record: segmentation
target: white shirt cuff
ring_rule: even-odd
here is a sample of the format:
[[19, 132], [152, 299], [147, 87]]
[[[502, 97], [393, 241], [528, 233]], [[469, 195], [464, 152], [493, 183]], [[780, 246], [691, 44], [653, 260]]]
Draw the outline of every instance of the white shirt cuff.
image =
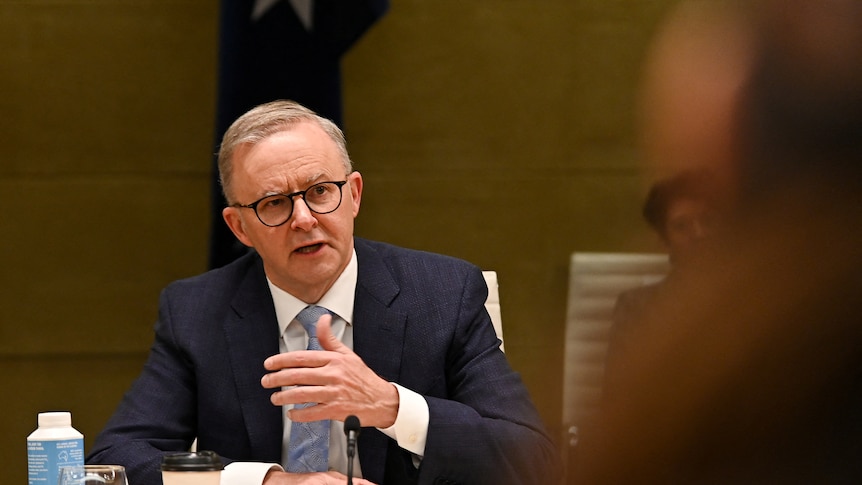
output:
[[422, 395], [396, 384], [392, 383], [396, 388], [399, 395], [399, 407], [395, 422], [391, 427], [379, 430], [396, 441], [400, 447], [420, 457], [424, 456], [429, 420], [429, 411], [427, 403]]
[[279, 471], [283, 471], [282, 465], [271, 463], [249, 462], [234, 462], [227, 465], [221, 473], [220, 485], [257, 485], [262, 484], [266, 475], [270, 470], [275, 469]]

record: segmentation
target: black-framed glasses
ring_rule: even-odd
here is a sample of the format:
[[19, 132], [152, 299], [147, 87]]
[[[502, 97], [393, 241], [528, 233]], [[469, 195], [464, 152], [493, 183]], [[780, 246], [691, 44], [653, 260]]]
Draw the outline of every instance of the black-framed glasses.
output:
[[270, 227], [277, 227], [288, 221], [292, 215], [295, 197], [301, 197], [310, 211], [319, 214], [325, 214], [333, 212], [340, 206], [342, 199], [342, 188], [348, 181], [330, 181], [320, 182], [311, 186], [304, 190], [286, 194], [279, 194], [269, 195], [249, 204], [232, 203], [232, 207], [253, 209], [261, 223]]

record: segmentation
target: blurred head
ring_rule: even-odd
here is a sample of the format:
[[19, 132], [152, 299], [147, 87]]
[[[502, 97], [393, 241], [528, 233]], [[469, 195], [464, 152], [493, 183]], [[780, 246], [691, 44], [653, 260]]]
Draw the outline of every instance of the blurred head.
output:
[[716, 209], [710, 186], [709, 173], [702, 171], [684, 171], [674, 176], [662, 180], [653, 185], [647, 196], [643, 210], [644, 217], [654, 230], [659, 234], [668, 251], [672, 264], [679, 265], [693, 258], [701, 244], [710, 234], [713, 229]]
[[[230, 205], [223, 210], [223, 217], [232, 231], [243, 244], [254, 248], [263, 260], [267, 276], [275, 285], [308, 303], [317, 302], [338, 278], [352, 257], [354, 218], [358, 215], [362, 188], [362, 178], [358, 172], [352, 172], [342, 132], [334, 124], [293, 102], [279, 101], [256, 107], [239, 118], [226, 132], [219, 154], [219, 168], [225, 195]], [[314, 212], [314, 202], [306, 203], [306, 197], [296, 194], [322, 182], [347, 182], [340, 187], [340, 203], [333, 211], [325, 213]], [[261, 199], [277, 194], [293, 194], [290, 198], [282, 198], [276, 203], [293, 206], [289, 218], [281, 225], [264, 224], [258, 214], [266, 204]]]
[[647, 51], [639, 96], [639, 132], [642, 156], [647, 163], [645, 169], [653, 178], [662, 178], [679, 172], [705, 170], [711, 173], [712, 181], [717, 190], [732, 193], [736, 186], [735, 147], [733, 139], [735, 105], [748, 76], [753, 55], [751, 27], [736, 2], [699, 0], [679, 3], [666, 19]]

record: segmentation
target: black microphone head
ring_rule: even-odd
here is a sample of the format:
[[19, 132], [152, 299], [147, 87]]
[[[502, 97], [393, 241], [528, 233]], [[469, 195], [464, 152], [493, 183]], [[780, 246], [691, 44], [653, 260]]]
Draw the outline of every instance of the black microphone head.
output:
[[344, 430], [345, 434], [349, 434], [352, 431], [358, 433], [361, 427], [359, 419], [354, 415], [348, 415], [344, 422]]

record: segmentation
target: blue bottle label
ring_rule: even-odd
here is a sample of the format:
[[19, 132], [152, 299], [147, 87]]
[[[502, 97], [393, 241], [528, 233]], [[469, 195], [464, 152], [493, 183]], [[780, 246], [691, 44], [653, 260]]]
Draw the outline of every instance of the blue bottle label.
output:
[[57, 440], [45, 441], [27, 440], [29, 485], [56, 485], [58, 481], [60, 468], [66, 466], [84, 466], [84, 448], [83, 439], [71, 439], [69, 440]]

